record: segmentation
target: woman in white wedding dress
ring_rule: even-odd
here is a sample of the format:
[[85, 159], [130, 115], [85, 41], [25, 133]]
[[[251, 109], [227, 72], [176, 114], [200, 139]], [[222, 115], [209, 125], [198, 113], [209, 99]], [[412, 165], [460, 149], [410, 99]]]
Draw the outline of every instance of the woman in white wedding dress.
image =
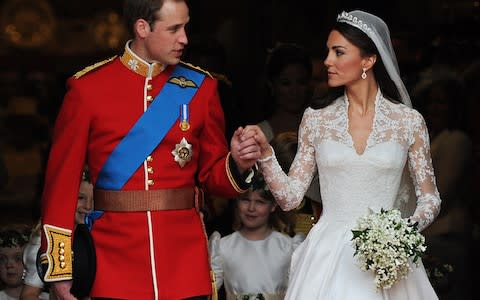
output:
[[389, 209], [402, 206], [397, 202], [403, 171], [407, 165], [415, 188], [416, 208], [408, 217], [417, 224], [420, 231], [426, 228], [439, 213], [441, 202], [436, 185], [430, 154], [428, 132], [423, 118], [416, 110], [412, 109], [410, 99], [400, 76], [387, 25], [379, 18], [361, 10], [340, 14], [327, 42], [328, 54], [324, 62], [328, 71], [328, 83], [334, 94], [306, 109], [299, 130], [299, 147], [294, 161], [287, 176], [281, 169], [273, 151], [259, 128], [254, 125], [247, 126], [243, 133], [245, 138], [254, 135], [262, 150], [260, 169], [280, 206], [285, 210], [292, 210], [300, 203], [317, 167], [319, 175], [323, 205], [323, 212], [318, 222], [311, 230], [306, 239], [294, 252], [291, 264], [289, 285], [285, 299], [300, 300], [325, 299], [369, 299], [419, 299], [423, 300], [438, 299], [421, 264], [417, 267], [413, 266], [407, 277], [396, 282], [390, 289], [377, 291], [374, 282], [374, 274], [370, 271], [362, 271], [354, 255], [351, 230], [359, 218], [368, 214], [369, 210]]

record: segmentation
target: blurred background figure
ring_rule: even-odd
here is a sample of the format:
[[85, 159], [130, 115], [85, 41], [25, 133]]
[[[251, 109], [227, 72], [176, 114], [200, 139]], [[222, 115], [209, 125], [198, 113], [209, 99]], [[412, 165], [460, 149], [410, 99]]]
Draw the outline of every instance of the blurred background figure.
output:
[[[472, 178], [472, 186], [471, 209], [473, 216], [473, 232], [472, 236], [473, 240], [471, 253], [480, 253], [480, 202], [475, 200], [478, 198], [472, 195], [480, 195], [480, 185], [474, 183], [480, 182], [480, 128], [478, 120], [478, 113], [480, 110], [480, 94], [478, 91], [480, 84], [480, 58], [477, 57], [477, 59], [473, 60], [469, 66], [463, 71], [462, 76], [466, 89], [467, 115], [467, 129], [472, 139], [473, 145], [473, 151], [472, 168], [475, 170]], [[470, 268], [470, 278], [477, 278], [476, 273], [480, 266], [480, 259], [478, 255], [472, 255], [472, 261], [469, 262]], [[479, 282], [478, 280], [472, 284], [475, 286]]]
[[328, 92], [328, 82], [327, 70], [324, 64], [324, 58], [326, 57], [314, 55], [312, 58], [312, 75], [310, 83], [311, 83], [312, 94], [312, 98], [321, 98], [326, 96]]
[[282, 132], [289, 131], [297, 131], [304, 111], [308, 104], [312, 95], [310, 85], [310, 81], [312, 77], [312, 62], [311, 58], [305, 49], [300, 45], [288, 43], [279, 43], [272, 49], [267, 58], [265, 68], [265, 82], [267, 93], [264, 100], [264, 107], [265, 119], [258, 124], [269, 141], [273, 139], [275, 135]]
[[[414, 91], [413, 96], [426, 121], [430, 136], [432, 160], [438, 189], [442, 199], [442, 207], [438, 218], [422, 233], [426, 236], [427, 252], [427, 257], [424, 263], [430, 273], [430, 279], [441, 299], [466, 299], [470, 296], [471, 284], [471, 278], [469, 272], [471, 258], [472, 226], [473, 216], [471, 206], [473, 202], [471, 189], [473, 177], [472, 152], [472, 141], [466, 130], [466, 101], [464, 84], [450, 68], [436, 68], [421, 80]], [[454, 268], [450, 271], [444, 265], [450, 265]]]
[[29, 239], [30, 231], [28, 226], [24, 225], [9, 225], [0, 229], [0, 300], [12, 300], [19, 299], [22, 288], [22, 281], [24, 274], [24, 267], [22, 259], [24, 248]]

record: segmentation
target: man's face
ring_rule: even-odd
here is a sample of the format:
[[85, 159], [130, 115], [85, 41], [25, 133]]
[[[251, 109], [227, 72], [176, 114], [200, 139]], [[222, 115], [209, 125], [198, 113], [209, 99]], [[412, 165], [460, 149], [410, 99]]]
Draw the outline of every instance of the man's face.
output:
[[167, 65], [173, 65], [178, 63], [188, 42], [185, 28], [190, 19], [188, 5], [183, 1], [166, 0], [161, 8], [157, 13], [157, 19], [150, 27], [150, 31], [146, 33], [144, 42], [145, 50], [145, 60], [151, 62], [158, 62]]

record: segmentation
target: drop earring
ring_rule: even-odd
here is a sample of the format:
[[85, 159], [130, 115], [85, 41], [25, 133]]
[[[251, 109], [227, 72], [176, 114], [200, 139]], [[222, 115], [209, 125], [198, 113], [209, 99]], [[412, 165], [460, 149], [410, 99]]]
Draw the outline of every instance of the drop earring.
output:
[[367, 77], [366, 70], [366, 68], [363, 68], [363, 71], [361, 75], [361, 77], [364, 81]]

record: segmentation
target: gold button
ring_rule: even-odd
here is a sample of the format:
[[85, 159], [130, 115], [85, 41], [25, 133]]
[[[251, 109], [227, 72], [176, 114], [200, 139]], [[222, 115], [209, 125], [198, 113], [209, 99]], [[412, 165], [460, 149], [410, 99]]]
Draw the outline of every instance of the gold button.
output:
[[153, 89], [152, 85], [151, 84], [147, 84], [147, 90], [149, 90], [149, 91]]
[[153, 157], [151, 156], [149, 156], [145, 159], [149, 162], [152, 162], [153, 161]]
[[66, 267], [66, 263], [65, 262], [61, 262], [60, 264], [60, 268], [64, 269]]
[[152, 101], [153, 100], [153, 96], [149, 95], [146, 97], [147, 102], [148, 101]]
[[154, 180], [152, 179], [150, 179], [147, 181], [148, 185], [152, 186], [153, 184], [154, 186]]
[[65, 243], [64, 242], [60, 242], [59, 245], [60, 248], [64, 248], [65, 247]]
[[60, 255], [59, 257], [59, 261], [62, 262], [66, 261], [65, 260], [65, 256], [64, 255]]
[[61, 255], [64, 255], [65, 253], [65, 251], [62, 247], [59, 251], [60, 256]]
[[147, 171], [149, 174], [153, 174], [154, 172], [154, 171], [153, 167], [149, 166], [147, 169]]

